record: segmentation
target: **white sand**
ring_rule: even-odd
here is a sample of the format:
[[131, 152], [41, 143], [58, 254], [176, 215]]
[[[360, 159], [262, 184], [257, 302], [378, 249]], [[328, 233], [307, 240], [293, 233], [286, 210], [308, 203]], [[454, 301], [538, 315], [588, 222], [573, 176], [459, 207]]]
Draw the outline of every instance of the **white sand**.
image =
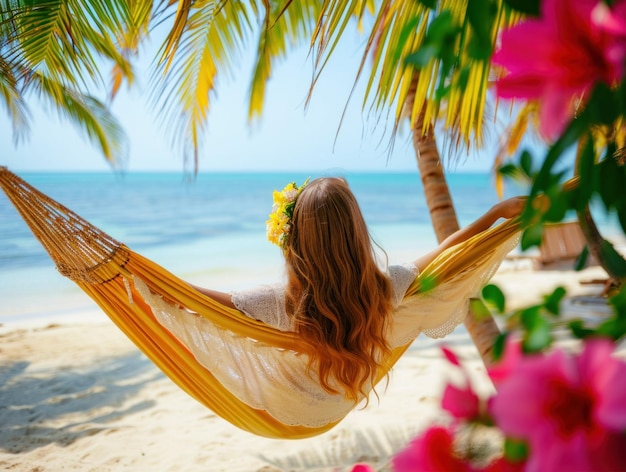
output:
[[[85, 323], [74, 317], [55, 325], [41, 318], [24, 325], [9, 322], [0, 328], [0, 469], [16, 471], [223, 471], [350, 470], [350, 465], [360, 460], [380, 464], [431, 421], [446, 421], [438, 406], [443, 384], [455, 374], [442, 359], [436, 342], [420, 338], [393, 371], [389, 388], [363, 410], [353, 412], [338, 427], [323, 435], [308, 440], [283, 441], [261, 438], [239, 430], [214, 415], [180, 390], [148, 361], [111, 323], [96, 316], [96, 322]], [[601, 285], [581, 285], [578, 281], [602, 277], [602, 270], [594, 268], [578, 273], [566, 271], [535, 271], [527, 268], [499, 272], [495, 280], [505, 290], [510, 308], [533, 302], [550, 288], [564, 284], [576, 298], [565, 306], [571, 312], [597, 318], [605, 308], [582, 296], [600, 294]], [[491, 387], [477, 354], [466, 334], [461, 330], [444, 340], [466, 360], [478, 390], [487, 394]]]

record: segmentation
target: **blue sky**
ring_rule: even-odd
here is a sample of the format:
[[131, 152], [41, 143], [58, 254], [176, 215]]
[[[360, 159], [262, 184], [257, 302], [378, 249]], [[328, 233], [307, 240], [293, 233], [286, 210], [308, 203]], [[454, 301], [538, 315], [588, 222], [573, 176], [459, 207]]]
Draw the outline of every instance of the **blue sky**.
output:
[[[263, 117], [250, 125], [247, 121], [247, 94], [252, 62], [242, 63], [235, 78], [221, 77], [209, 116], [208, 130], [199, 163], [200, 171], [224, 170], [267, 171], [289, 170], [326, 171], [334, 169], [376, 171], [414, 171], [416, 167], [414, 151], [407, 132], [400, 132], [392, 153], [388, 151], [390, 123], [375, 123], [373, 119], [367, 119], [361, 111], [363, 80], [349, 105], [341, 128], [337, 134], [342, 113], [346, 105], [360, 58], [359, 39], [354, 38], [336, 52], [315, 89], [312, 101], [306, 111], [304, 104], [311, 78], [312, 68], [307, 47], [294, 50], [286, 61], [277, 66], [268, 85]], [[5, 151], [0, 163], [16, 171], [42, 170], [49, 171], [83, 170], [88, 171], [106, 171], [111, 169], [99, 152], [73, 124], [57, 118], [55, 112], [46, 113], [38, 102], [31, 102], [33, 119], [28, 139], [14, 146], [10, 122], [6, 114], [0, 116], [0, 136]], [[151, 170], [181, 171], [184, 167], [183, 155], [160, 125], [147, 99], [147, 78], [141, 77], [132, 91], [122, 90], [113, 104], [113, 111], [122, 123], [129, 138], [129, 158], [125, 168], [130, 171]], [[494, 142], [485, 151], [462, 157], [449, 168], [460, 171], [484, 171], [490, 169], [494, 153]]]

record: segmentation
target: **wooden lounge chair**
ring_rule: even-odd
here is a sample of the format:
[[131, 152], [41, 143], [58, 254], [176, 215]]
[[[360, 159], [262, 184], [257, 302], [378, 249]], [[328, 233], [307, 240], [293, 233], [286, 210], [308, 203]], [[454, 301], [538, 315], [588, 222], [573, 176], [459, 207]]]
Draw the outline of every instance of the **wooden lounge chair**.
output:
[[[552, 269], [571, 269], [575, 267], [578, 259], [583, 251], [587, 246], [587, 242], [578, 221], [567, 222], [545, 225], [542, 241], [536, 261], [539, 268]], [[579, 281], [584, 285], [599, 285], [603, 286], [602, 294], [603, 297], [610, 293], [615, 286], [615, 282], [609, 277], [604, 277]], [[589, 252], [583, 267], [598, 265], [598, 261]]]
[[[543, 238], [539, 250], [539, 254], [537, 258], [538, 266], [544, 268], [554, 266], [572, 268], [587, 245], [584, 235], [578, 221], [572, 221], [547, 225], [544, 228]], [[587, 259], [586, 266], [595, 264], [590, 254]]]
[[[505, 258], [513, 268], [531, 268], [536, 270], [545, 269], [563, 269], [568, 270], [574, 268], [577, 260], [587, 245], [582, 229], [577, 221], [570, 221], [545, 225], [541, 245], [524, 253], [510, 254]], [[585, 266], [596, 264], [589, 254]]]

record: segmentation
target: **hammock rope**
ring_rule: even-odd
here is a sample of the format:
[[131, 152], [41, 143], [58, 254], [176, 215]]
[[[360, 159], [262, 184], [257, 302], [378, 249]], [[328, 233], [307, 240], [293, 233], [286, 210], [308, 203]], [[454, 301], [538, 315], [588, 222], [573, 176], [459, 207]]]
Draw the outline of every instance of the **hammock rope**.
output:
[[[208, 347], [208, 351], [199, 353], [197, 348], [183, 341], [185, 336], [171, 332], [158, 316], [149, 296], [141, 293], [138, 287], [144, 286], [177, 313], [182, 306], [192, 323], [198, 322], [217, 330], [223, 338], [244, 340], [255, 350], [289, 354], [291, 359], [299, 359], [299, 342], [294, 333], [280, 331], [221, 304], [195, 290], [187, 283], [157, 264], [132, 250], [27, 183], [4, 167], [0, 167], [0, 186], [51, 257], [60, 273], [74, 281], [84, 292], [92, 298], [126, 336], [160, 369], [183, 390], [215, 413], [239, 428], [261, 436], [294, 439], [315, 436], [333, 428], [355, 405], [342, 406], [338, 418], [330, 417], [321, 424], [306, 423], [294, 424], [280, 420], [272, 409], [256, 407], [235, 389], [226, 387], [220, 374], [206, 367], [207, 362], [225, 361], [227, 353]], [[442, 254], [411, 285], [400, 308], [396, 328], [399, 340], [378, 376], [379, 381], [385, 376], [420, 332], [441, 330], [442, 319], [425, 315], [416, 322], [425, 296], [449, 285], [464, 283], [471, 296], [490, 277], [506, 254], [517, 242], [519, 222], [507, 221]], [[435, 301], [447, 310], [458, 312], [466, 308], [464, 299], [451, 305], [450, 295]], [[424, 295], [420, 289], [425, 280], [436, 281], [437, 289]], [[482, 273], [480, 280], [472, 273], [478, 270]], [[452, 330], [446, 327], [442, 335]]]

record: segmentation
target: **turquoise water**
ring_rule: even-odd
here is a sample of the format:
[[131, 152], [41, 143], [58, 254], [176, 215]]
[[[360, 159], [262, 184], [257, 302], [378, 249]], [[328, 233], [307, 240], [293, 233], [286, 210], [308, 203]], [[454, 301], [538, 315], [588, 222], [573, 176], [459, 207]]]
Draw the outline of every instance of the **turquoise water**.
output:
[[[222, 173], [200, 174], [192, 182], [180, 173], [132, 173], [121, 175], [110, 173], [24, 173], [22, 178], [128, 246], [154, 260], [189, 281], [219, 290], [228, 290], [279, 280], [283, 274], [280, 250], [265, 240], [265, 223], [272, 203], [271, 192], [294, 180], [298, 183], [319, 174], [243, 173]], [[77, 288], [58, 274], [49, 258], [4, 194], [0, 194], [0, 323], [22, 318], [95, 310], [94, 304]], [[391, 263], [414, 259], [433, 247], [435, 240], [418, 173], [344, 173], [358, 199], [374, 239], [385, 249]], [[483, 174], [450, 174], [449, 183], [460, 223], [465, 226], [498, 200], [490, 176]]]

